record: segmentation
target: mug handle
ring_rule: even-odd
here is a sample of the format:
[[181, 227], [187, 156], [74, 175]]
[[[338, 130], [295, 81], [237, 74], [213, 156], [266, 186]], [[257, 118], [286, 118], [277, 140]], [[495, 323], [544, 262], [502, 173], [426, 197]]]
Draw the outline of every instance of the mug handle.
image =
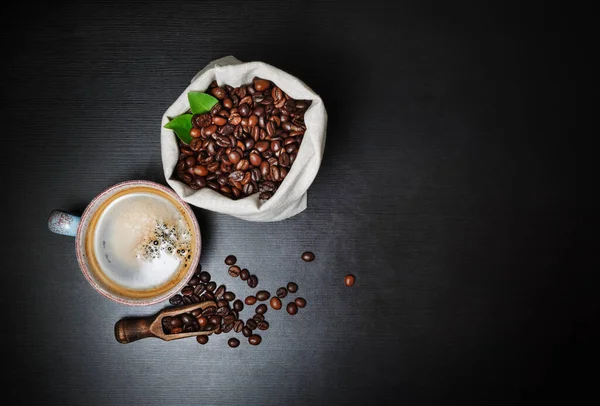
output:
[[76, 236], [78, 227], [81, 219], [79, 216], [74, 215], [58, 210], [53, 210], [50, 214], [48, 220], [48, 227], [50, 231], [54, 233], [73, 237]]

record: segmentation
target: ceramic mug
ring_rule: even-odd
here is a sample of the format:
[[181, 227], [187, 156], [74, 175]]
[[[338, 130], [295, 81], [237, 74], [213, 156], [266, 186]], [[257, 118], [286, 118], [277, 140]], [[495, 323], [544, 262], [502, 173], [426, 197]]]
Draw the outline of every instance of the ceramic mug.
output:
[[181, 290], [194, 273], [199, 263], [201, 247], [201, 236], [198, 222], [191, 208], [172, 190], [154, 182], [136, 180], [119, 183], [107, 189], [94, 198], [80, 217], [58, 210], [51, 212], [48, 221], [48, 228], [55, 233], [75, 237], [76, 254], [81, 271], [92, 287], [105, 296], [117, 302], [129, 305], [150, 305], [167, 299]]

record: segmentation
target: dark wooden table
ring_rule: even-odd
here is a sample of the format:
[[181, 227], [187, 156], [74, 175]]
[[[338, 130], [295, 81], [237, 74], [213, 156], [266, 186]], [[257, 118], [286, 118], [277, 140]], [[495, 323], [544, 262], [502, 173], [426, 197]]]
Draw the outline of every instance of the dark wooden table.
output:
[[[598, 314], [596, 285], [586, 283], [593, 247], [574, 243], [580, 227], [594, 213], [592, 204], [582, 199], [579, 179], [586, 163], [578, 159], [574, 139], [575, 89], [566, 33], [572, 29], [560, 11], [538, 5], [530, 8], [442, 2], [435, 7], [325, 1], [224, 1], [212, 2], [124, 2], [34, 6], [26, 1], [3, 9], [2, 109], [3, 199], [8, 224], [1, 277], [5, 313], [2, 330], [4, 395], [31, 404], [325, 404], [513, 404], [577, 394], [589, 384], [583, 379], [575, 392], [564, 379], [578, 377], [579, 363], [588, 361], [592, 321]], [[121, 316], [153, 314], [167, 304], [133, 309], [107, 300], [90, 288], [78, 269], [72, 239], [49, 233], [45, 221], [52, 208], [81, 211], [98, 192], [122, 180], [143, 179], [166, 183], [162, 173], [159, 140], [161, 115], [207, 62], [231, 54], [244, 61], [262, 60], [298, 76], [322, 96], [330, 116], [324, 164], [309, 192], [308, 209], [292, 219], [275, 223], [253, 223], [197, 209], [204, 240], [202, 265], [218, 279], [245, 295], [244, 285], [227, 277], [222, 258], [232, 252], [261, 278], [261, 286], [271, 291], [293, 279], [310, 304], [297, 315], [267, 313], [271, 325], [259, 347], [228, 348], [223, 334], [201, 347], [194, 339], [166, 343], [152, 338], [123, 346], [114, 340], [113, 325]], [[314, 250], [318, 258], [309, 265], [298, 259], [303, 250]], [[357, 275], [356, 285], [348, 290], [342, 283], [347, 272]]]

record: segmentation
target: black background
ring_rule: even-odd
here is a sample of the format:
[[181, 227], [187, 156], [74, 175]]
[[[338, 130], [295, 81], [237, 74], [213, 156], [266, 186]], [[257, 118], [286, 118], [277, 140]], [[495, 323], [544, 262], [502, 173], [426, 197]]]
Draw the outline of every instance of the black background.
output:
[[[64, 3], [42, 6], [24, 2], [3, 6], [2, 145], [6, 244], [1, 277], [5, 313], [2, 330], [4, 395], [26, 403], [97, 404], [448, 404], [524, 404], [542, 398], [572, 400], [596, 383], [592, 357], [593, 329], [598, 319], [597, 286], [587, 280], [592, 272], [592, 239], [578, 243], [579, 232], [596, 214], [594, 201], [582, 198], [583, 176], [591, 166], [578, 155], [573, 24], [563, 9], [534, 4], [516, 6], [495, 2], [385, 5], [381, 2], [270, 1]], [[308, 210], [281, 223], [252, 223], [196, 209], [204, 240], [201, 263], [218, 280], [244, 296], [250, 289], [226, 275], [223, 259], [230, 252], [260, 277], [262, 288], [273, 290], [293, 279], [310, 305], [295, 316], [269, 311], [270, 328], [259, 347], [228, 348], [223, 334], [201, 347], [193, 339], [171, 342], [149, 339], [122, 346], [113, 339], [113, 325], [121, 316], [153, 314], [165, 305], [134, 309], [108, 301], [91, 289], [79, 271], [71, 238], [51, 234], [46, 227], [47, 215], [55, 208], [81, 212], [96, 194], [121, 180], [144, 179], [163, 183], [159, 142], [161, 115], [207, 62], [229, 54], [245, 61], [262, 60], [299, 77], [321, 95], [330, 116], [324, 162], [309, 192]], [[308, 265], [299, 260], [300, 252], [313, 249], [318, 258]], [[357, 284], [349, 290], [342, 283], [345, 273], [356, 274]]]

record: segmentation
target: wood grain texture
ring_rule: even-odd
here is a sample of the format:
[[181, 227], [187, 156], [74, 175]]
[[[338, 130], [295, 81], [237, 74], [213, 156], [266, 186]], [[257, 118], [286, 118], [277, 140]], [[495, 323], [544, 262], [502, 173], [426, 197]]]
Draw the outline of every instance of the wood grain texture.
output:
[[[573, 396], [568, 377], [587, 385], [577, 360], [589, 360], [586, 344], [593, 342], [590, 325], [598, 314], [597, 285], [590, 283], [592, 243], [574, 244], [579, 228], [595, 216], [594, 200], [586, 199], [581, 189], [591, 161], [579, 158], [574, 131], [575, 103], [565, 10], [480, 2], [440, 2], [436, 6], [378, 1], [134, 1], [48, 4], [12, 3], [2, 11], [3, 60], [1, 64], [2, 126], [3, 203], [8, 207], [8, 254], [3, 256], [0, 287], [8, 314], [2, 324], [4, 395], [23, 404], [152, 404], [261, 405], [474, 404], [481, 405], [530, 403], [543, 397]], [[299, 77], [321, 95], [329, 114], [328, 136], [323, 166], [309, 191], [308, 210], [284, 222], [255, 224], [196, 209], [203, 236], [202, 266], [242, 298], [253, 292], [240, 280], [229, 278], [223, 259], [230, 253], [260, 278], [259, 288], [272, 291], [294, 280], [308, 305], [294, 316], [270, 310], [266, 315], [270, 325], [259, 347], [251, 347], [243, 338], [239, 349], [228, 348], [226, 333], [201, 346], [194, 340], [143, 340], [124, 346], [115, 341], [113, 327], [118, 319], [158, 313], [166, 303], [136, 310], [108, 301], [88, 286], [76, 263], [73, 240], [48, 233], [45, 220], [52, 209], [82, 211], [96, 194], [121, 180], [144, 179], [165, 184], [160, 160], [160, 117], [198, 71], [211, 60], [231, 54], [244, 61], [263, 60]], [[305, 263], [299, 258], [308, 249], [316, 254], [315, 262]], [[347, 273], [356, 275], [356, 284], [348, 289], [342, 281]], [[24, 381], [31, 390], [19, 389]]]

